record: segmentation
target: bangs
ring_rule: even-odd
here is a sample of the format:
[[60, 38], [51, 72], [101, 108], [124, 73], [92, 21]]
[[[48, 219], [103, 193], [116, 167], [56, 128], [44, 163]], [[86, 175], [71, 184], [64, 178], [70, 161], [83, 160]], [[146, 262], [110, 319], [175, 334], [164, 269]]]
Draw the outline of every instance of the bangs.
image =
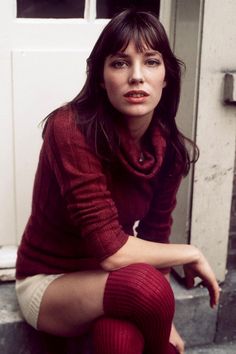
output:
[[135, 47], [138, 52], [143, 52], [148, 49], [158, 50], [161, 54], [163, 51], [163, 41], [158, 37], [157, 32], [153, 27], [149, 26], [145, 23], [142, 27], [138, 23], [131, 27], [130, 25], [129, 25], [122, 28], [116, 35], [116, 39], [114, 42], [114, 37], [112, 36], [109, 47], [109, 53], [105, 56], [112, 55], [120, 51], [122, 52], [125, 51], [131, 41], [134, 43]]
[[164, 28], [155, 16], [149, 13], [141, 12], [136, 13], [131, 12], [127, 12], [125, 16], [122, 14], [120, 15], [124, 17], [122, 21], [119, 20], [119, 14], [111, 26], [108, 25], [108, 30], [104, 39], [106, 46], [102, 47], [107, 49], [103, 53], [105, 57], [115, 54], [117, 52], [125, 50], [130, 42], [133, 41], [138, 52], [142, 52], [147, 49], [151, 49], [156, 50], [163, 54], [165, 53], [166, 49], [166, 43], [168, 43], [168, 39], [165, 32]]
[[102, 32], [95, 45], [87, 61], [87, 74], [92, 74], [95, 85], [103, 80], [103, 70], [105, 61], [108, 56], [113, 55], [119, 52], [124, 52], [132, 40], [138, 52], [143, 52], [150, 49], [157, 51], [162, 54], [163, 59], [165, 63], [173, 56], [166, 33], [164, 28], [155, 15], [145, 12], [137, 12], [129, 10], [126, 10], [113, 18], [107, 25]]

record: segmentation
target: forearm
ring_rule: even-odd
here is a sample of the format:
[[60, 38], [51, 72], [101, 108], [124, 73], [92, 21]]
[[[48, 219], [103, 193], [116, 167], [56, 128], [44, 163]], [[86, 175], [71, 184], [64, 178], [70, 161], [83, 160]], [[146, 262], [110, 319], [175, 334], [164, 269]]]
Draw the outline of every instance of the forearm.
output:
[[147, 241], [131, 236], [130, 236], [124, 246], [123, 246], [113, 255], [104, 260], [101, 264], [103, 268], [109, 271], [121, 268], [130, 264], [142, 262], [147, 263], [156, 267], [159, 268], [171, 267], [177, 265], [181, 265], [186, 264], [197, 261], [199, 257], [199, 251], [195, 247], [191, 245], [179, 244], [165, 244]]

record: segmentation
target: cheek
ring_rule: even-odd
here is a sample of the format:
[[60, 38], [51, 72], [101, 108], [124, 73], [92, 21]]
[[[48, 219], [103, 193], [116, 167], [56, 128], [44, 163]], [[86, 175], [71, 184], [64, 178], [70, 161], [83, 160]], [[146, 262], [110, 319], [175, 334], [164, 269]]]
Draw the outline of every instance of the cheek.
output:
[[166, 78], [166, 72], [164, 66], [159, 74], [158, 81], [158, 85], [162, 88], [164, 88], [166, 85], [165, 76]]
[[104, 87], [110, 100], [111, 100], [115, 99], [117, 95], [119, 95], [121, 88], [121, 84], [120, 79], [116, 77], [111, 77], [111, 76], [109, 77], [104, 77]]
[[109, 93], [114, 93], [114, 91], [116, 88], [116, 82], [112, 80], [109, 80], [105, 81], [105, 88], [107, 92], [107, 93], [111, 94]]
[[106, 77], [104, 77], [105, 88], [108, 90], [109, 89], [118, 88], [120, 83], [120, 81], [119, 77], [116, 76], [118, 75], [110, 75]]
[[157, 90], [161, 90], [165, 87], [166, 87], [165, 75], [163, 72], [163, 75], [159, 76], [157, 80], [156, 81], [156, 85], [155, 85]]
[[156, 82], [154, 86], [153, 85], [154, 91], [154, 93], [155, 91], [157, 96], [158, 96], [162, 93], [162, 89], [163, 90], [165, 86], [165, 81], [163, 80], [159, 80], [161, 81]]

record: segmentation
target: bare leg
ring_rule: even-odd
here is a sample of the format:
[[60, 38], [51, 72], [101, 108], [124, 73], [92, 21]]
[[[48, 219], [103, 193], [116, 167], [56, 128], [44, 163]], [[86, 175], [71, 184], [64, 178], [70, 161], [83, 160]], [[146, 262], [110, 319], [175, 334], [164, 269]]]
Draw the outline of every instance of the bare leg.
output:
[[[82, 331], [88, 329], [92, 321], [103, 315], [108, 316], [114, 319], [127, 320], [139, 330], [144, 339], [146, 349], [149, 354], [172, 354], [176, 351], [169, 343], [169, 338], [172, 320], [174, 312], [174, 302], [173, 293], [168, 282], [163, 275], [154, 268], [146, 264], [133, 264], [113, 272], [107, 273], [103, 271], [85, 272], [80, 272], [68, 274], [61, 277], [52, 282], [45, 292], [40, 309], [38, 324], [38, 328], [46, 332], [62, 336], [77, 336], [83, 333]], [[129, 339], [132, 339], [131, 332], [129, 330]]]
[[55, 335], [64, 336], [72, 336], [81, 334], [87, 329], [92, 321], [103, 314], [103, 300], [104, 290], [108, 274], [104, 271], [85, 271], [66, 274], [52, 282], [46, 290], [41, 303], [38, 321], [38, 329]]

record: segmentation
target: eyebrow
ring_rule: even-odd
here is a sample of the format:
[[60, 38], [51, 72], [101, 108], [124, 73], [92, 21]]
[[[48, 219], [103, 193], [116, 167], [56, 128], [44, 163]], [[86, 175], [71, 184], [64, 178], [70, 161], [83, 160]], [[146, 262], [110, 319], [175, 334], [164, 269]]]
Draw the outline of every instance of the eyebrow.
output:
[[[162, 57], [162, 54], [160, 52], [153, 50], [154, 51], [150, 51], [144, 52], [144, 55], [145, 57], [149, 57], [157, 55]], [[117, 52], [115, 53], [110, 55], [110, 57], [117, 57], [124, 58], [128, 58], [131, 56], [123, 52]]]
[[157, 55], [162, 57], [162, 54], [158, 51], [147, 51], [147, 53], [146, 51], [144, 55], [148, 57]]

